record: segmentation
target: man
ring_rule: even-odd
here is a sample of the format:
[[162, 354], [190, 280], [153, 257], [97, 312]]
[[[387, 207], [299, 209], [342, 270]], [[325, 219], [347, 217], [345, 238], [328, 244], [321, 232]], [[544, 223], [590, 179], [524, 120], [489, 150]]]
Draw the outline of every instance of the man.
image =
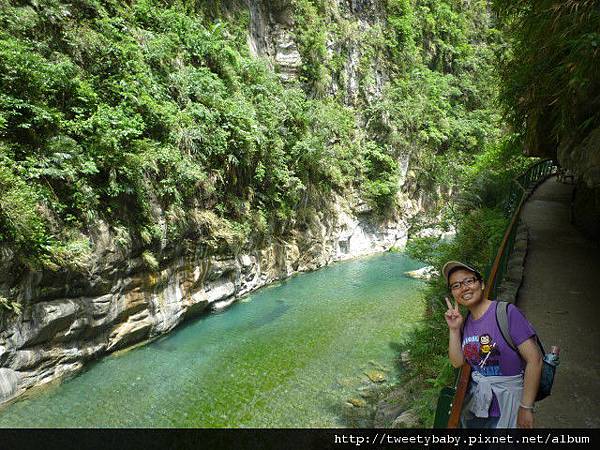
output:
[[[496, 319], [496, 309], [497, 303], [484, 297], [484, 284], [480, 273], [468, 265], [455, 261], [450, 261], [444, 265], [442, 270], [454, 300], [454, 306], [446, 296], [448, 309], [444, 315], [449, 328], [449, 358], [452, 365], [457, 368], [462, 366], [465, 361], [472, 367], [472, 380], [468, 398], [463, 409], [463, 425], [469, 428], [532, 428], [534, 424], [534, 402], [538, 390], [542, 366], [542, 356], [536, 341], [536, 332], [518, 308], [511, 304], [508, 309], [509, 332], [519, 352], [514, 351], [503, 338]], [[465, 321], [457, 305], [462, 305], [468, 309], [470, 313]]]

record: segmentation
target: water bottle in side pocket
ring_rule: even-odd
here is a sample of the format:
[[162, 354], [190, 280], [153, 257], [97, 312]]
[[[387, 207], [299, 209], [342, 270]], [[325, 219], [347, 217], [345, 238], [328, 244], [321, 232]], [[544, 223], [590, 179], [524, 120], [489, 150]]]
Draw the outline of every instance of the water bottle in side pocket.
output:
[[559, 354], [560, 350], [558, 346], [552, 346], [551, 352], [545, 354], [543, 360], [543, 364], [539, 388], [536, 400], [537, 401], [541, 400], [550, 395], [556, 371], [559, 364]]

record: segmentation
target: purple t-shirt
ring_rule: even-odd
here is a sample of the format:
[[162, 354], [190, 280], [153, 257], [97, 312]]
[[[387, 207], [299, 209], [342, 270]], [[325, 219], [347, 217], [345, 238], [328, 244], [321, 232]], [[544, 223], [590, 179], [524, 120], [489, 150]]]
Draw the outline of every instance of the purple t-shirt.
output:
[[[470, 314], [465, 324], [463, 331], [462, 349], [465, 359], [473, 369], [485, 376], [510, 376], [519, 374], [524, 371], [524, 362], [518, 353], [512, 350], [503, 338], [496, 320], [496, 312], [497, 302], [493, 301], [481, 318], [475, 320]], [[536, 334], [535, 330], [522, 313], [514, 304], [508, 304], [508, 322], [510, 335], [516, 347]], [[490, 417], [498, 417], [500, 413], [497, 400], [494, 396], [489, 412]]]

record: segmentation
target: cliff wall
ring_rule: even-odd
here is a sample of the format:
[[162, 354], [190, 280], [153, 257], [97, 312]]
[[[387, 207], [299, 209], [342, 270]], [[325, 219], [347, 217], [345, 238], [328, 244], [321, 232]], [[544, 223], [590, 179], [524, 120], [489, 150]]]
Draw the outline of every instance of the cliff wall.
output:
[[[183, 321], [205, 311], [225, 308], [247, 293], [298, 272], [314, 270], [336, 261], [386, 250], [393, 246], [403, 247], [407, 239], [408, 227], [404, 220], [375, 220], [356, 206], [352, 207], [343, 199], [339, 199], [331, 212], [319, 214], [308, 230], [294, 232], [289, 240], [274, 239], [263, 246], [237, 254], [211, 254], [206, 245], [196, 241], [191, 246], [175, 245], [165, 248], [160, 255], [157, 269], [149, 269], [141, 256], [134, 257], [122, 249], [108, 227], [100, 223], [94, 235], [95, 251], [84, 272], [76, 273], [68, 271], [51, 272], [47, 271], [29, 273], [14, 291], [24, 306], [21, 316], [5, 318], [3, 330], [0, 334], [0, 393], [2, 402], [20, 395], [27, 389], [76, 372], [89, 360], [169, 332]], [[3, 259], [2, 267], [11, 261]]]
[[[92, 254], [77, 268], [38, 269], [15, 273], [14, 256], [7, 246], [0, 249], [0, 283], [23, 308], [20, 315], [3, 315], [0, 336], [0, 402], [6, 402], [17, 397], [29, 389], [77, 372], [87, 361], [167, 333], [185, 320], [207, 311], [224, 308], [251, 291], [299, 272], [314, 270], [337, 261], [404, 246], [408, 234], [410, 218], [422, 209], [427, 196], [407, 193], [406, 184], [409, 171], [409, 156], [401, 157], [397, 208], [385, 217], [378, 215], [353, 192], [346, 199], [336, 194], [323, 201], [324, 207], [314, 208], [314, 215], [301, 226], [293, 226], [281, 235], [242, 244], [236, 251], [217, 249], [207, 244], [208, 237], [178, 242], [164, 242], [151, 258], [144, 255], [143, 248], [123, 238], [117, 229], [100, 220], [91, 227], [87, 237], [92, 244]], [[337, 43], [334, 36], [327, 36], [328, 52], [345, 54], [338, 76], [328, 80], [326, 90], [330, 95], [341, 92], [346, 105], [376, 101], [386, 79], [385, 67], [373, 59], [368, 68], [370, 83], [363, 83], [359, 77], [361, 50], [360, 39], [383, 18], [382, 4], [376, 1], [338, 1], [331, 10], [357, 33], [352, 39]], [[247, 2], [250, 19], [248, 38], [250, 50], [258, 57], [267, 58], [283, 80], [293, 81], [298, 78], [303, 63], [296, 39], [295, 24], [288, 5], [277, 7], [273, 1]]]

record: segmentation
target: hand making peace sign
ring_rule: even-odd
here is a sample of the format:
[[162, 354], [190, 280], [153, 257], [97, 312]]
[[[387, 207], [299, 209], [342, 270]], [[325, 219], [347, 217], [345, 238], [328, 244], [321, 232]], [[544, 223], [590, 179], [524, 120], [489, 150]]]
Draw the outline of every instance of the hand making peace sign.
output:
[[453, 306], [447, 296], [445, 299], [448, 309], [445, 314], [445, 318], [448, 325], [449, 329], [461, 329], [464, 319], [459, 310], [457, 302], [455, 300], [455, 305]]

